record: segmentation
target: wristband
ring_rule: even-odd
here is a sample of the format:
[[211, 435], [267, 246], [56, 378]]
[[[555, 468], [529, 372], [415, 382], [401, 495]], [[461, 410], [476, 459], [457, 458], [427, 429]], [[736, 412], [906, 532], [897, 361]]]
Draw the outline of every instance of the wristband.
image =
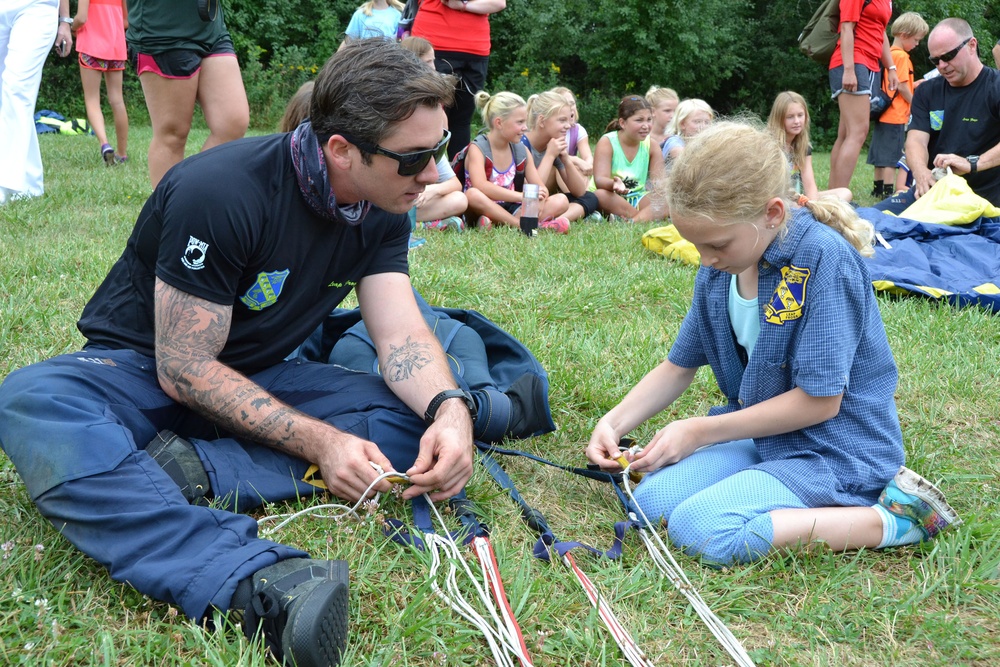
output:
[[73, 23], [73, 18], [67, 17], [59, 17], [59, 22], [68, 24], [72, 25]]
[[889, 71], [893, 71], [897, 70], [897, 66], [896, 65], [892, 65], [887, 68]]
[[455, 398], [459, 398], [463, 400], [470, 413], [472, 420], [475, 421], [477, 414], [476, 406], [471, 394], [460, 389], [453, 389], [440, 392], [432, 398], [424, 414], [424, 420], [428, 425], [432, 424], [441, 405], [444, 401]]

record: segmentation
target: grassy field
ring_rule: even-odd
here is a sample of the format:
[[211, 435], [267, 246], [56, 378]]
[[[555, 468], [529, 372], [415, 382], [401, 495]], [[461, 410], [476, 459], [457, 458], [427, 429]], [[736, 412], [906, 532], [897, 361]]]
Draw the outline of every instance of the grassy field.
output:
[[[924, 299], [880, 299], [880, 307], [900, 372], [897, 398], [909, 465], [941, 484], [966, 525], [929, 544], [877, 552], [776, 555], [750, 566], [714, 571], [688, 558], [678, 559], [693, 583], [760, 665], [994, 666], [1000, 663], [1000, 487], [998, 483], [1000, 319], [975, 309], [957, 310]], [[556, 432], [523, 444], [532, 451], [569, 463], [584, 464], [583, 447], [596, 420], [666, 354], [690, 299], [694, 270], [651, 254], [638, 242], [644, 227], [578, 223], [569, 236], [542, 235], [532, 241], [510, 231], [459, 234], [427, 232], [428, 244], [411, 255], [413, 282], [431, 303], [479, 310], [526, 343], [549, 371]], [[145, 598], [79, 553], [37, 514], [9, 460], [0, 454], [0, 665], [265, 665], [263, 650], [229, 629], [206, 630], [184, 619], [174, 607]], [[132, 162], [122, 169], [104, 168], [94, 139], [42, 136], [47, 195], [0, 209], [0, 377], [23, 365], [81, 346], [75, 324], [82, 307], [121, 250], [149, 190], [143, 157], [150, 131], [139, 127], [132, 133]], [[281, 539], [321, 558], [347, 558], [352, 567], [351, 638], [344, 665], [480, 665], [490, 661], [481, 636], [434, 597], [428, 585], [429, 560], [422, 554], [390, 543], [381, 534], [378, 516], [407, 517], [409, 508], [389, 497], [377, 513], [356, 524], [304, 519], [282, 530]], [[534, 537], [480, 469], [467, 489], [491, 527], [500, 568], [537, 665], [626, 665], [569, 571], [531, 558]], [[619, 561], [579, 559], [656, 665], [729, 665], [732, 661], [670, 584], [658, 577], [640, 543], [633, 536]], [[529, 501], [544, 512], [557, 535], [608, 547], [611, 525], [622, 515], [609, 488], [518, 460], [506, 466]], [[703, 413], [721, 399], [709, 372], [702, 370], [688, 393], [657, 421]], [[859, 165], [856, 192], [870, 190], [870, 169]], [[828, 155], [816, 154], [818, 181], [825, 184]], [[299, 508], [292, 503], [260, 511], [260, 515]], [[657, 428], [649, 424], [636, 433], [642, 439]]]

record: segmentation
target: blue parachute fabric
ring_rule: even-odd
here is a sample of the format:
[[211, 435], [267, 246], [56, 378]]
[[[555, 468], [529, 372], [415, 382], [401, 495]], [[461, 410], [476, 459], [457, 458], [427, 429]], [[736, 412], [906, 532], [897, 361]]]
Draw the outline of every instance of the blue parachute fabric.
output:
[[859, 208], [858, 215], [871, 222], [891, 248], [876, 242], [874, 256], [866, 261], [876, 290], [894, 293], [908, 293], [943, 299], [956, 307], [977, 306], [993, 313], [1000, 313], [1000, 218], [981, 217], [969, 224], [951, 225], [920, 222], [894, 216], [873, 208]]

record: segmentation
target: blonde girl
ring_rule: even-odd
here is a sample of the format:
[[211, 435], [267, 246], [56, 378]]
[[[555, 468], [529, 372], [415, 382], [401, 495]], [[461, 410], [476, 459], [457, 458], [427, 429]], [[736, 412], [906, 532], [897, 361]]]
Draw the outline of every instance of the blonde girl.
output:
[[812, 165], [812, 148], [809, 140], [810, 116], [805, 99], [798, 93], [791, 91], [785, 91], [778, 94], [773, 104], [767, 123], [768, 129], [783, 148], [787, 156], [791, 172], [792, 188], [795, 193], [812, 200], [825, 195], [836, 196], [846, 201], [851, 201], [853, 193], [847, 188], [841, 188], [820, 192], [817, 187]]
[[668, 135], [668, 127], [674, 116], [680, 100], [678, 94], [672, 88], [655, 86], [650, 87], [645, 96], [652, 109], [653, 115], [653, 126], [650, 136], [651, 144], [661, 148]]
[[662, 155], [665, 166], [665, 171], [669, 173], [673, 163], [684, 149], [686, 141], [696, 135], [711, 124], [715, 115], [708, 103], [700, 99], [686, 99], [678, 104], [676, 111], [667, 128], [668, 137], [662, 146]]
[[695, 280], [693, 302], [665, 361], [643, 378], [618, 405], [599, 420], [586, 451], [590, 460], [609, 470], [616, 469], [620, 438], [669, 407], [691, 385], [699, 366], [710, 365], [727, 403], [704, 416], [667, 420], [640, 452], [626, 455], [631, 469], [648, 473], [635, 491], [636, 500], [651, 521], [665, 520], [672, 543], [716, 566], [757, 560], [770, 553], [821, 542], [835, 550], [888, 547], [923, 541], [961, 522], [935, 487], [905, 467], [902, 435], [894, 401], [897, 373], [863, 255], [871, 254], [872, 226], [858, 218], [848, 204], [834, 198], [812, 201], [794, 210], [789, 200], [787, 159], [782, 148], [763, 127], [728, 121], [708, 128], [689, 143], [665, 185], [666, 197], [676, 229], [700, 251], [702, 265]]
[[649, 103], [642, 97], [633, 95], [622, 98], [618, 108], [618, 117], [608, 125], [608, 132], [599, 139], [595, 151], [593, 184], [601, 210], [605, 215], [636, 222], [647, 222], [664, 218], [666, 213], [661, 205], [654, 205], [654, 198], [648, 194], [648, 185], [660, 177], [663, 169], [662, 158], [658, 149], [650, 150], [649, 134], [652, 127], [652, 113]]
[[[465, 160], [467, 209], [468, 220], [477, 219], [477, 227], [487, 229], [497, 224], [516, 228], [520, 228], [520, 215], [523, 193], [515, 188], [515, 180], [519, 171], [524, 173], [524, 182], [539, 185], [539, 228], [568, 234], [570, 223], [563, 215], [570, 206], [566, 196], [561, 194], [550, 196], [521, 140], [527, 128], [527, 106], [522, 97], [510, 92], [502, 92], [492, 95], [480, 90], [475, 96], [475, 103], [481, 111], [483, 124], [489, 130], [484, 139], [477, 139], [470, 143]], [[487, 173], [487, 156], [491, 165]]]
[[531, 153], [540, 179], [545, 185], [549, 192], [563, 192], [570, 202], [565, 217], [572, 222], [596, 212], [599, 203], [595, 194], [587, 191], [588, 179], [569, 158], [567, 136], [572, 123], [571, 107], [563, 96], [553, 90], [530, 96], [527, 102], [528, 125], [529, 129], [523, 140]]
[[564, 86], [552, 88], [552, 92], [562, 95], [570, 106], [571, 114], [571, 127], [567, 135], [567, 146], [570, 159], [587, 178], [593, 175], [593, 155], [590, 145], [587, 131], [578, 121], [578, 112], [577, 101], [572, 91]]
[[397, 29], [404, 5], [400, 0], [369, 0], [358, 7], [354, 13], [345, 31], [346, 38], [361, 39], [374, 37], [387, 39], [395, 41], [397, 34]]

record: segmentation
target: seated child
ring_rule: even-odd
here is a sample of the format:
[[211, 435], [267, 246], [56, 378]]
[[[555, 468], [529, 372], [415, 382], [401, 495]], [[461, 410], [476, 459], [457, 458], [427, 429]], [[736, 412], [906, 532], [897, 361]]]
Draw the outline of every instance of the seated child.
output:
[[589, 177], [593, 174], [593, 156], [590, 145], [587, 131], [578, 121], [578, 111], [576, 99], [572, 91], [565, 87], [552, 88], [552, 91], [562, 95], [570, 106], [571, 110], [571, 126], [567, 136], [567, 152], [570, 157], [570, 161], [574, 163], [584, 176]]
[[669, 134], [667, 129], [675, 114], [676, 109], [679, 103], [679, 96], [672, 88], [655, 86], [650, 87], [645, 96], [652, 109], [653, 115], [653, 127], [650, 134], [651, 146], [655, 146], [661, 149]]
[[810, 118], [805, 99], [797, 93], [790, 91], [784, 91], [777, 96], [768, 119], [768, 129], [785, 151], [792, 174], [792, 186], [794, 193], [812, 199], [827, 195], [832, 195], [849, 202], [852, 198], [852, 192], [847, 188], [836, 188], [820, 192], [816, 184], [812, 164], [812, 148], [809, 141]]
[[528, 122], [529, 130], [521, 139], [531, 152], [539, 177], [550, 193], [555, 192], [565, 193], [570, 203], [565, 216], [569, 221], [576, 221], [595, 212], [599, 206], [595, 193], [587, 191], [587, 179], [569, 158], [567, 144], [567, 136], [571, 123], [571, 108], [561, 94], [551, 91], [530, 96], [527, 102]]
[[652, 112], [649, 104], [644, 97], [633, 95], [622, 99], [618, 108], [618, 117], [607, 126], [608, 132], [599, 139], [596, 146], [592, 187], [597, 196], [602, 213], [632, 222], [647, 222], [663, 219], [666, 215], [665, 207], [654, 204], [654, 200], [647, 192], [647, 185], [662, 175], [662, 158], [658, 150], [650, 150], [649, 134], [652, 127]]
[[465, 159], [465, 193], [468, 200], [468, 216], [477, 217], [477, 227], [489, 229], [498, 224], [519, 229], [523, 182], [539, 185], [539, 229], [548, 229], [565, 234], [569, 232], [570, 223], [563, 215], [570, 205], [564, 194], [551, 195], [539, 177], [533, 159], [528, 159], [527, 148], [520, 142], [527, 124], [527, 110], [525, 100], [514, 93], [502, 92], [492, 95], [480, 90], [475, 97], [476, 105], [481, 109], [483, 122], [488, 132], [477, 137], [468, 147]]
[[662, 155], [665, 167], [665, 173], [669, 174], [673, 163], [684, 149], [686, 140], [691, 138], [710, 125], [714, 118], [714, 112], [705, 101], [698, 99], [686, 99], [678, 104], [676, 111], [667, 129], [668, 137], [662, 146]]

